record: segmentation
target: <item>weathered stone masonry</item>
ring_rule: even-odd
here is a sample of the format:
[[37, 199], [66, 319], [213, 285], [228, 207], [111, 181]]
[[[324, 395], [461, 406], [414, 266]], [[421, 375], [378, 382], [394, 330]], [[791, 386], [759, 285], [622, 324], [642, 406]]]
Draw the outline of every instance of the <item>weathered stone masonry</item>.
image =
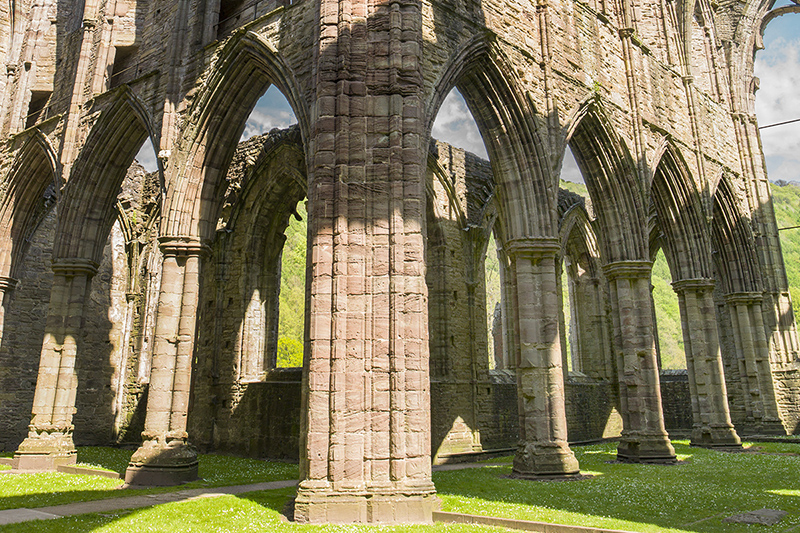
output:
[[[302, 522], [428, 522], [436, 502], [430, 460], [514, 446], [514, 474], [520, 477], [571, 476], [580, 470], [567, 442], [620, 434], [619, 458], [636, 462], [674, 462], [663, 411], [701, 447], [737, 448], [740, 433], [793, 433], [797, 424], [798, 343], [754, 114], [753, 54], [764, 24], [777, 15], [800, 10], [795, 4], [770, 11], [768, 2], [526, 0], [261, 0], [16, 0], [0, 5], [0, 136], [0, 432], [22, 468], [52, 467], [75, 460], [75, 443], [137, 442], [127, 474], [130, 483], [172, 483], [196, 476], [198, 446], [260, 456], [299, 457], [302, 476], [294, 516]], [[277, 303], [283, 233], [298, 201], [307, 198], [309, 216], [304, 368], [275, 370]], [[686, 352], [691, 429], [673, 392], [680, 382], [660, 383], [650, 287], [651, 260], [663, 248], [679, 298]], [[478, 123], [491, 163], [429, 139], [438, 109], [453, 86], [460, 90]], [[234, 156], [247, 116], [270, 84], [284, 93], [297, 118], [297, 127], [246, 143]], [[497, 242], [502, 294], [495, 363], [488, 360], [483, 263], [490, 234]], [[558, 191], [558, 169], [569, 144], [587, 181], [588, 201]], [[148, 176], [129, 168], [146, 138], [158, 153], [158, 172]], [[567, 339], [561, 304], [561, 273], [568, 276], [573, 338]], [[565, 372], [565, 343], [572, 345], [572, 373]]]

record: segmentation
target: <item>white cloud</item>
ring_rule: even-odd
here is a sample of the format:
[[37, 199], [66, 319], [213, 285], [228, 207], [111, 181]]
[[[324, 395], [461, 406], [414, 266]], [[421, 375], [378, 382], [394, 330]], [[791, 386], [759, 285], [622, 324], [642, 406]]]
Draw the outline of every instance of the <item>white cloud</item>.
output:
[[288, 102], [281, 92], [275, 86], [271, 86], [259, 100], [251, 114], [248, 118], [241, 140], [246, 140], [254, 136], [267, 133], [274, 128], [285, 128], [297, 122], [296, 118]]
[[142, 165], [147, 172], [153, 172], [157, 170], [157, 164], [156, 155], [151, 140], [148, 138], [141, 147], [135, 158], [137, 162]]
[[285, 128], [295, 123], [296, 121], [294, 114], [290, 112], [270, 109], [262, 110], [256, 108], [251, 114], [246, 123], [244, 131], [241, 140], [246, 140], [254, 136], [267, 133], [274, 128]]
[[453, 89], [444, 100], [432, 128], [432, 136], [436, 139], [471, 152], [483, 158], [488, 159], [486, 149], [474, 119], [470, 113], [462, 96], [457, 90]]
[[[800, 118], [800, 103], [796, 91], [800, 84], [800, 38], [790, 39], [780, 37], [770, 42], [768, 48], [757, 55], [754, 73], [760, 78], [760, 88], [756, 96], [756, 110], [760, 125], [764, 126]], [[800, 181], [800, 122], [761, 130], [763, 148], [771, 180], [783, 179], [793, 181]]]

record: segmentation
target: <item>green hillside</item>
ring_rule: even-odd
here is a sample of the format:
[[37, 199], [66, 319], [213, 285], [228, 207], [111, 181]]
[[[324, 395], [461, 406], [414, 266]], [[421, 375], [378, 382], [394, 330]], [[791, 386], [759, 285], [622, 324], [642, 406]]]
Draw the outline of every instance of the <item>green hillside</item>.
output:
[[[780, 239], [795, 317], [799, 316], [800, 304], [800, 228], [779, 231]], [[795, 183], [778, 182], [771, 184], [775, 214], [778, 228], [788, 228], [800, 225], [800, 186]]]
[[[293, 219], [286, 231], [287, 238], [282, 259], [282, 277], [280, 299], [279, 353], [279, 367], [298, 366], [302, 365], [303, 319], [305, 296], [305, 272], [306, 216], [305, 203], [301, 201], [298, 205], [298, 212], [304, 220], [298, 221]], [[671, 286], [671, 277], [663, 252], [659, 252], [653, 268], [652, 282], [656, 312], [659, 343], [663, 368], [685, 368], [684, 347], [677, 298]], [[800, 226], [800, 185], [781, 183], [772, 185], [774, 209], [779, 228]], [[797, 317], [800, 304], [800, 228], [781, 231], [780, 236], [793, 305]], [[494, 309], [500, 298], [499, 269], [495, 252], [496, 247], [493, 238], [488, 247], [486, 264], [487, 288], [487, 330], [491, 332]], [[583, 196], [588, 196], [585, 186], [581, 184], [562, 182], [562, 187]], [[568, 325], [570, 313], [566, 282], [563, 286], [565, 320]], [[490, 361], [494, 360], [490, 341]]]

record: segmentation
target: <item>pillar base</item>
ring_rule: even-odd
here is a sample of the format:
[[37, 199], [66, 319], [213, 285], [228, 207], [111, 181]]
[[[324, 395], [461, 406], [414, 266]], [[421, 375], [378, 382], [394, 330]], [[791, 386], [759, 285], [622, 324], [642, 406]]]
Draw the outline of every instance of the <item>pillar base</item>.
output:
[[71, 433], [58, 431], [51, 433], [46, 430], [38, 430], [32, 427], [28, 437], [22, 442], [14, 454], [13, 463], [13, 468], [17, 470], [42, 471], [56, 471], [59, 466], [76, 464], [77, 453]]
[[617, 459], [622, 462], [641, 463], [668, 464], [673, 464], [677, 462], [675, 451], [669, 439], [668, 435], [664, 434], [647, 435], [637, 434], [625, 434], [624, 431], [618, 446], [617, 455]]
[[186, 442], [173, 441], [168, 444], [164, 444], [156, 441], [146, 441], [133, 455], [125, 474], [125, 483], [129, 485], [156, 486], [169, 486], [181, 484], [198, 479], [198, 458], [196, 450]]
[[733, 427], [727, 426], [705, 426], [693, 428], [691, 439], [691, 446], [718, 450], [723, 451], [742, 451], [741, 441]]
[[440, 506], [432, 484], [427, 489], [397, 487], [375, 491], [338, 491], [326, 488], [312, 488], [301, 483], [294, 505], [294, 520], [299, 523], [364, 523], [381, 524], [414, 523], [429, 524], [433, 522], [432, 513]]
[[549, 442], [547, 443], [524, 443], [519, 445], [513, 462], [512, 476], [522, 478], [533, 479], [567, 477], [573, 477], [580, 474], [579, 464], [573, 453], [566, 442]]

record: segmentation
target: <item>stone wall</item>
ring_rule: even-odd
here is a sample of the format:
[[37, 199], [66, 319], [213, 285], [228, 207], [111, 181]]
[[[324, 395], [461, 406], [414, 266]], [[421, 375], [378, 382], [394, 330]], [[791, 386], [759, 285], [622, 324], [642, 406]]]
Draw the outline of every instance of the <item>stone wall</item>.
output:
[[670, 432], [685, 434], [691, 430], [693, 423], [691, 404], [691, 398], [687, 370], [662, 370], [660, 378], [663, 410], [666, 429]]

